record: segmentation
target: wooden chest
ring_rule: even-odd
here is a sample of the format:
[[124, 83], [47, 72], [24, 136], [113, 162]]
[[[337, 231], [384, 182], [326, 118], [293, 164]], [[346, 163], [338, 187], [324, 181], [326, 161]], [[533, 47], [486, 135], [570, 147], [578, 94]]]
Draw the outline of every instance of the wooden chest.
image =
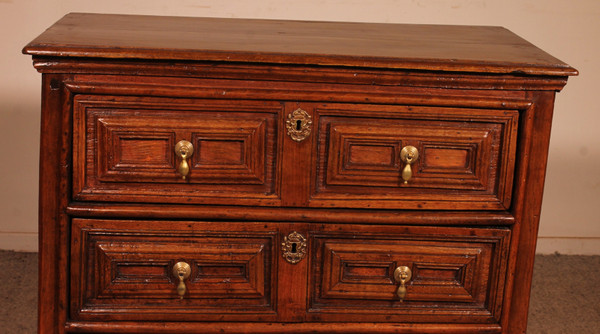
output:
[[577, 71], [501, 27], [403, 25], [77, 14], [69, 14], [24, 48], [42, 77], [42, 114], [40, 176], [40, 276], [39, 333], [524, 333], [526, 326], [529, 293], [555, 94]]

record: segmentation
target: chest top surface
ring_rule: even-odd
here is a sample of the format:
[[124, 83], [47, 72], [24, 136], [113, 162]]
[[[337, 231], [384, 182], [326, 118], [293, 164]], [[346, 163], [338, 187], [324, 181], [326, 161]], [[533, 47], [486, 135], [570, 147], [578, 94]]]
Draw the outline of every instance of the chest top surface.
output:
[[485, 73], [502, 73], [557, 76], [576, 75], [576, 70], [502, 27], [358, 23], [338, 22], [285, 21], [273, 20], [172, 17], [71, 13], [64, 17], [25, 47], [22, 52], [36, 56], [63, 57], [75, 57], [242, 62], [387, 68]]

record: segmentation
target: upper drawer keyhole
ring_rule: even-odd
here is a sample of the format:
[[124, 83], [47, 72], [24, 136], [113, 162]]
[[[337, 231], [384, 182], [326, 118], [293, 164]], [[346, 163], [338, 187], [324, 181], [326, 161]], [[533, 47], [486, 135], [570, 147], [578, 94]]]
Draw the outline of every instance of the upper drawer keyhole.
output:
[[287, 134], [295, 141], [300, 142], [307, 138], [311, 134], [312, 117], [305, 111], [299, 108], [294, 111], [287, 116], [286, 124]]

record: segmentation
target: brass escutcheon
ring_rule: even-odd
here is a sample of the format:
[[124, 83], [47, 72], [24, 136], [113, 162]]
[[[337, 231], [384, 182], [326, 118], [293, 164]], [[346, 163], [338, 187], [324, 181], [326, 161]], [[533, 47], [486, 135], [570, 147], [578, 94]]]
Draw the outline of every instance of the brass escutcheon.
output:
[[284, 240], [281, 245], [282, 247], [283, 256], [288, 263], [295, 264], [299, 262], [304, 258], [306, 254], [306, 250], [307, 246], [305, 237], [298, 232], [294, 231], [284, 238]]
[[312, 119], [310, 115], [305, 111], [299, 108], [294, 111], [287, 116], [286, 124], [287, 134], [295, 141], [300, 142], [307, 138], [311, 132]]

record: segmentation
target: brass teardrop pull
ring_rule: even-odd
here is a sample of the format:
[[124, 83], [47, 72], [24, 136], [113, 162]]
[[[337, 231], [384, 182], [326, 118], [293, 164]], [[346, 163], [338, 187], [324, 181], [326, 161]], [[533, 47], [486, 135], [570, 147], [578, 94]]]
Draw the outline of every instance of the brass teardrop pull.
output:
[[175, 146], [175, 152], [178, 157], [182, 159], [182, 160], [177, 169], [177, 170], [181, 175], [184, 180], [189, 173], [190, 169], [189, 165], [188, 160], [193, 154], [194, 149], [193, 144], [185, 140], [180, 140]]
[[402, 149], [400, 153], [400, 157], [401, 161], [405, 163], [405, 167], [403, 168], [401, 176], [404, 181], [404, 184], [407, 184], [410, 179], [412, 178], [413, 174], [412, 170], [411, 165], [415, 163], [419, 156], [419, 153], [416, 147], [412, 146], [407, 146]]
[[191, 272], [191, 268], [189, 264], [185, 262], [177, 262], [173, 267], [173, 275], [177, 277], [179, 281], [177, 288], [177, 292], [182, 300], [187, 290], [185, 283], [185, 280], [190, 277]]
[[394, 274], [394, 279], [400, 284], [398, 288], [396, 293], [400, 300], [402, 302], [406, 296], [407, 291], [406, 284], [412, 277], [412, 272], [410, 268], [406, 266], [400, 266], [395, 269]]

